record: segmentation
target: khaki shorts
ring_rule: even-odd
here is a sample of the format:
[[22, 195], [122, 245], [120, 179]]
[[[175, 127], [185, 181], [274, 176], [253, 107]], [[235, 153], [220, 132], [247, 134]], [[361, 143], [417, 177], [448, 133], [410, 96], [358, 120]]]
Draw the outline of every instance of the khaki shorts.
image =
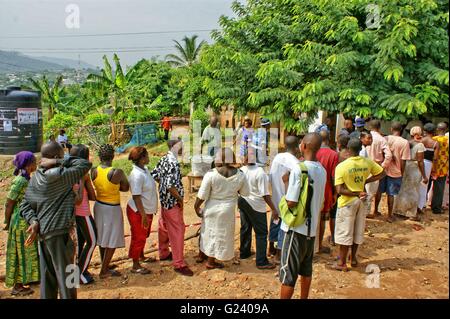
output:
[[348, 205], [344, 207], [338, 208], [336, 216], [335, 233], [335, 243], [341, 245], [350, 246], [354, 244], [362, 244], [364, 240], [365, 227], [365, 223], [367, 211], [367, 203], [364, 201], [362, 201], [358, 198]]

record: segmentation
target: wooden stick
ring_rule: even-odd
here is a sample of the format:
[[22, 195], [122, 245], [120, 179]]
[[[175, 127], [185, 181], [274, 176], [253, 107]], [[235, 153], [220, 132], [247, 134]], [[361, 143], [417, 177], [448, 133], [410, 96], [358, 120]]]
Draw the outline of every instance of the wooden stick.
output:
[[[114, 264], [123, 263], [130, 259], [129, 258], [128, 256], [127, 256], [123, 257], [118, 257], [111, 260], [110, 264]], [[200, 234], [200, 227], [197, 232], [193, 235], [189, 236], [184, 239], [186, 241], [199, 236]], [[98, 268], [98, 266], [101, 266], [101, 262], [95, 262], [91, 263], [91, 265], [92, 268]], [[158, 251], [158, 248], [153, 248], [144, 252], [144, 254], [146, 254]]]

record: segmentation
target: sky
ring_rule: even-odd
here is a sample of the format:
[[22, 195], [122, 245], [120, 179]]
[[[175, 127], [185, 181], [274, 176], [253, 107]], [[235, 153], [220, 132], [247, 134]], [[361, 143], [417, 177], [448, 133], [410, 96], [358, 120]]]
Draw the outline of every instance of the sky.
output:
[[[167, 53], [174, 53], [173, 40], [181, 40], [184, 36], [199, 35], [199, 41], [204, 40], [211, 43], [210, 30], [219, 28], [218, 22], [220, 15], [233, 16], [231, 8], [232, 0], [68, 0], [0, 0], [0, 50], [18, 51], [31, 56], [42, 56], [79, 59], [95, 66], [101, 66], [103, 53], [111, 57], [113, 51], [122, 50], [118, 54], [123, 65], [132, 65], [142, 58], [150, 58], [154, 56], [164, 57]], [[147, 34], [133, 34], [110, 36], [98, 36], [98, 34], [125, 33], [135, 33], [138, 32], [147, 32]], [[77, 26], [77, 12], [79, 8], [79, 24]]]

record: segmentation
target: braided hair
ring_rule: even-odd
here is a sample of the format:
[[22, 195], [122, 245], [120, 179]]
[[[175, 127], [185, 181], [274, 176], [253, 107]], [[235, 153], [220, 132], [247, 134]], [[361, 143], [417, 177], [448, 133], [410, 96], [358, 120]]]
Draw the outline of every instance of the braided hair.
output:
[[104, 162], [107, 161], [112, 161], [114, 157], [114, 149], [112, 145], [108, 144], [104, 144], [100, 146], [98, 153], [98, 155], [100, 159], [100, 161]]

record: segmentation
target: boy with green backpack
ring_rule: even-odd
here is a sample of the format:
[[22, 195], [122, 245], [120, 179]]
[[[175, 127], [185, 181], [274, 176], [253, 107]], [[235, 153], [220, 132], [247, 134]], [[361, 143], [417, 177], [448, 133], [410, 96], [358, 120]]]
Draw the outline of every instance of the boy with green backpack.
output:
[[320, 135], [316, 133], [309, 133], [303, 139], [300, 146], [300, 150], [305, 160], [300, 163], [298, 167], [291, 171], [286, 196], [282, 198], [279, 207], [282, 221], [281, 230], [285, 233], [282, 247], [279, 277], [282, 284], [280, 295], [281, 299], [288, 299], [292, 297], [298, 276], [301, 275], [301, 299], [308, 298], [312, 277], [312, 267], [314, 248], [315, 236], [323, 204], [326, 180], [326, 172], [322, 165], [317, 160], [316, 155], [322, 143]]

